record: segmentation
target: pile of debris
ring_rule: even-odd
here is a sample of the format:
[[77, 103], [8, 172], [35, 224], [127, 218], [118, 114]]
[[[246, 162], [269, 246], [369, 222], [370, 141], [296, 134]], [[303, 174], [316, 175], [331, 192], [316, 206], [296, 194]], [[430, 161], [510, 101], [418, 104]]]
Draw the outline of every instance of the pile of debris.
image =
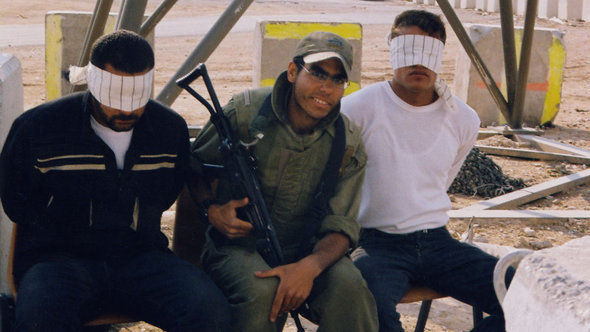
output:
[[449, 188], [448, 193], [455, 193], [467, 195], [477, 195], [486, 198], [496, 197], [525, 187], [523, 179], [515, 179], [504, 175], [500, 167], [478, 149], [474, 147], [468, 155], [460, 171], [454, 181]]

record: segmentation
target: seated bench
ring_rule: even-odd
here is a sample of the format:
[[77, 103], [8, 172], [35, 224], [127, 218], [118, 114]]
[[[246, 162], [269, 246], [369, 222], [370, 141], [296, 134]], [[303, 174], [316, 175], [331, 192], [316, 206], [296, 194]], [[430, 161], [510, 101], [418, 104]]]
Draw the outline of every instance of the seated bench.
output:
[[[437, 299], [447, 297], [447, 295], [437, 292], [429, 288], [416, 286], [418, 287], [413, 287], [405, 294], [400, 303], [405, 303], [422, 302], [421, 305], [417, 321], [414, 332], [423, 332], [427, 321], [433, 299]], [[476, 325], [483, 319], [483, 312], [474, 306], [472, 309], [473, 313], [473, 324]]]
[[[200, 254], [205, 241], [205, 232], [206, 226], [198, 220], [198, 208], [191, 198], [187, 189], [185, 188], [178, 197], [176, 204], [176, 211], [174, 227], [173, 251], [179, 256], [197, 265], [200, 265]], [[422, 302], [418, 319], [414, 332], [423, 332], [429, 315], [432, 300], [448, 296], [425, 287], [412, 287], [404, 296], [400, 303], [405, 303]], [[479, 309], [473, 308], [474, 326], [482, 319], [483, 315]]]

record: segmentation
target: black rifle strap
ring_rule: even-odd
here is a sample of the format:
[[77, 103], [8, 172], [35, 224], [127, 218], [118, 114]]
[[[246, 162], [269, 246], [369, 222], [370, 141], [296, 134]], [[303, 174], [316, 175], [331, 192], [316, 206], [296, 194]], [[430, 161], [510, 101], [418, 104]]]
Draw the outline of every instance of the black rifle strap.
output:
[[328, 213], [329, 208], [328, 204], [334, 193], [339, 175], [339, 170], [342, 163], [346, 145], [345, 125], [341, 115], [339, 115], [335, 122], [335, 136], [332, 145], [327, 163], [322, 174], [311, 206], [309, 211], [310, 219], [309, 225], [305, 228], [300, 245], [299, 253], [304, 254], [313, 236], [317, 233], [324, 218]]

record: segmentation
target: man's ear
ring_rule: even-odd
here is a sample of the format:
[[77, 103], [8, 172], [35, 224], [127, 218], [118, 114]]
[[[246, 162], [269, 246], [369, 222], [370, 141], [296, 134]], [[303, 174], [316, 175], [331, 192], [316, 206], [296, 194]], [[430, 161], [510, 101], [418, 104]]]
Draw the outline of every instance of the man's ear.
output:
[[298, 71], [298, 67], [296, 63], [292, 61], [290, 62], [289, 62], [287, 70], [287, 77], [289, 81], [289, 82], [294, 83], [296, 79]]

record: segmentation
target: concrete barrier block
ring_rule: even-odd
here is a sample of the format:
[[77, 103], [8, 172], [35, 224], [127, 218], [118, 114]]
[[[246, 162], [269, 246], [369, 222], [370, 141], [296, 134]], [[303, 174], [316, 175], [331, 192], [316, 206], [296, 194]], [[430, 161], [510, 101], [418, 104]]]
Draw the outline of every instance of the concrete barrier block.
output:
[[[92, 12], [58, 11], [49, 11], [45, 17], [45, 40], [46, 54], [45, 62], [46, 96], [48, 101], [70, 93], [71, 86], [65, 78], [63, 74], [67, 71], [70, 65], [76, 65], [80, 57], [85, 38], [90, 22], [92, 16]], [[104, 33], [108, 33], [113, 31], [116, 23], [116, 14], [111, 13], [108, 18], [105, 28]], [[152, 32], [147, 38], [150, 43], [154, 46], [154, 33]]]
[[538, 5], [538, 17], [541, 18], [548, 18], [557, 17], [558, 11], [558, 0], [539, 0]]
[[291, 61], [297, 44], [301, 38], [314, 31], [329, 31], [339, 35], [351, 42], [353, 49], [353, 63], [349, 86], [346, 90], [345, 95], [360, 89], [361, 75], [362, 31], [362, 27], [359, 23], [310, 22], [266, 21], [259, 21], [255, 33], [253, 87], [273, 86], [277, 76], [287, 68], [287, 63]]
[[[22, 69], [20, 61], [11, 54], [4, 53], [0, 53], [0, 146], [3, 146], [14, 119], [24, 112], [24, 98], [22, 76]], [[11, 240], [12, 227], [12, 223], [4, 212], [0, 203], [0, 292], [5, 293], [10, 291], [9, 287], [6, 281], [8, 259]]]
[[461, 0], [460, 4], [460, 8], [465, 9], [471, 9], [475, 8], [475, 4], [476, 0]]
[[486, 0], [476, 0], [475, 8], [476, 10], [487, 11], [488, 3], [488, 1]]
[[558, 13], [557, 17], [560, 19], [569, 20], [579, 20], [582, 18], [583, 0], [559, 0], [558, 5]]
[[510, 286], [502, 303], [506, 321], [506, 328], [507, 332], [548, 331], [571, 331], [590, 332], [590, 235], [581, 238], [572, 240], [561, 246], [535, 252], [527, 256], [521, 261]]
[[[533, 38], [533, 42], [523, 117], [523, 124], [533, 127], [553, 121], [559, 109], [565, 59], [565, 47], [563, 37], [563, 33], [556, 29], [536, 28]], [[461, 50], [457, 55], [454, 90], [457, 96], [468, 103], [478, 114], [482, 122], [482, 126], [499, 125], [506, 123], [481, 78], [465, 52]], [[501, 91], [506, 94], [505, 72], [502, 45], [501, 27], [492, 25], [466, 25], [466, 30]], [[522, 41], [522, 27], [515, 27], [515, 36], [516, 50], [520, 49]]]
[[460, 8], [461, 6], [461, 4], [462, 0], [450, 0], [449, 3], [453, 8]]
[[590, 0], [584, 0], [583, 3], [582, 15], [581, 19], [586, 22], [590, 21]]
[[423, 0], [423, 3], [427, 5], [434, 5], [436, 4], [436, 0]]
[[491, 12], [499, 12], [499, 8], [500, 8], [499, 4], [499, 0], [489, 0], [487, 4], [487, 6], [486, 11]]
[[517, 0], [517, 4], [515, 10], [516, 14], [519, 15], [524, 15], [526, 10], [526, 8], [527, 0]]
[[[499, 0], [488, 0], [487, 9], [488, 12], [500, 12], [500, 5]], [[512, 0], [511, 6], [512, 4], [513, 13], [516, 14], [517, 10], [518, 2], [517, 0]]]

